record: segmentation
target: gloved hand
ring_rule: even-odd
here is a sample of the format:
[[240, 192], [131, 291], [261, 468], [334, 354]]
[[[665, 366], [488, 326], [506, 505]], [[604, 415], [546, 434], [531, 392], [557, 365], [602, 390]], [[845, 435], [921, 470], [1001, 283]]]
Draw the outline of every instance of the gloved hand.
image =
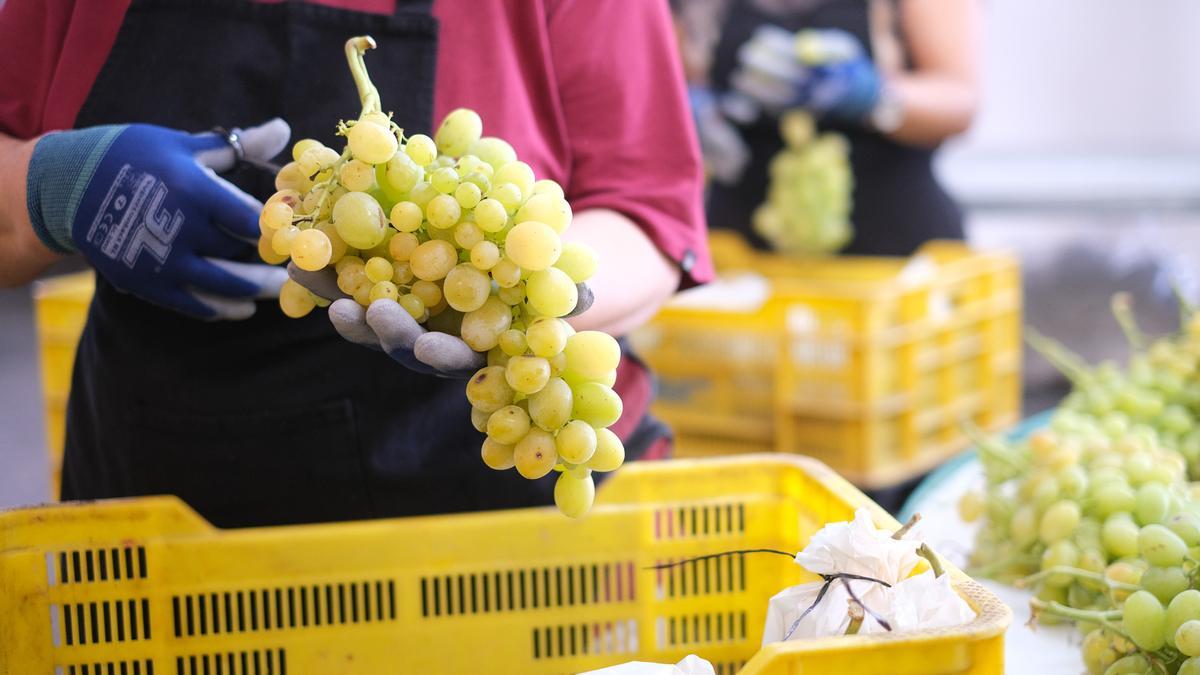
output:
[[[469, 378], [487, 363], [486, 354], [476, 352], [460, 338], [444, 333], [427, 330], [418, 323], [396, 301], [377, 299], [366, 309], [338, 289], [336, 273], [331, 267], [313, 272], [302, 270], [290, 262], [287, 274], [296, 282], [318, 296], [333, 302], [328, 309], [330, 321], [341, 336], [350, 342], [385, 352], [394, 360], [416, 372], [450, 378]], [[578, 284], [579, 300], [571, 316], [580, 314], [591, 306], [595, 296], [586, 284]]]
[[[262, 204], [216, 174], [233, 168], [240, 158], [228, 138], [216, 133], [190, 134], [150, 124], [93, 127], [50, 134], [38, 141], [29, 164], [27, 203], [35, 231], [47, 246], [60, 253], [80, 252], [112, 286], [149, 302], [201, 319], [246, 319], [255, 312], [254, 298], [276, 297], [287, 274], [282, 268], [233, 260], [252, 251], [259, 235], [258, 216]], [[278, 154], [286, 145], [290, 134], [287, 123], [277, 119], [237, 133], [246, 160], [264, 161]]]
[[695, 124], [706, 168], [714, 180], [728, 185], [737, 184], [750, 158], [750, 151], [738, 129], [723, 115], [711, 90], [705, 87], [689, 86], [688, 92]]
[[739, 65], [731, 79], [733, 89], [775, 115], [791, 107], [804, 107], [820, 116], [851, 123], [863, 123], [879, 101], [882, 87], [881, 77], [860, 43], [853, 35], [839, 30], [803, 30], [794, 34], [775, 26], [763, 26], [738, 50]]

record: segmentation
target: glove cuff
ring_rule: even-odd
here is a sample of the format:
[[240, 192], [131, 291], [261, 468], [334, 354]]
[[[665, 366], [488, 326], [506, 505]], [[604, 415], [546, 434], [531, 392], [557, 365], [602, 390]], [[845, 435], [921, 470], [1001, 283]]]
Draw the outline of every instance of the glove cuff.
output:
[[71, 236], [71, 228], [79, 204], [99, 164], [117, 137], [126, 129], [128, 125], [112, 125], [46, 134], [35, 145], [28, 169], [26, 204], [34, 231], [46, 246], [57, 253], [68, 254], [77, 250]]

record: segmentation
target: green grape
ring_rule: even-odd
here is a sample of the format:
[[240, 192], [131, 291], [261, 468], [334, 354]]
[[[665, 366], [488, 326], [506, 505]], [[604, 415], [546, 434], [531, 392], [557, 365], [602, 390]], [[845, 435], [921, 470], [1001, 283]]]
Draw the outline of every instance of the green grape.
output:
[[[481, 195], [487, 194], [491, 188], [491, 182], [487, 175], [479, 171], [472, 171], [463, 176], [463, 182], [475, 185], [479, 190]], [[485, 164], [482, 166], [489, 166]]]
[[348, 192], [333, 205], [332, 219], [339, 235], [348, 245], [360, 249], [370, 249], [383, 241], [387, 225], [382, 209], [379, 204], [371, 195], [361, 192]]
[[[1041, 569], [1045, 570], [1055, 567], [1076, 567], [1080, 554], [1078, 547], [1069, 540], [1059, 540], [1047, 547], [1043, 553], [1041, 561]], [[1046, 578], [1045, 584], [1054, 587], [1066, 587], [1073, 582], [1072, 577], [1060, 574], [1054, 574]]]
[[529, 221], [539, 222], [547, 225], [560, 235], [567, 230], [572, 220], [573, 214], [569, 204], [564, 198], [548, 194], [534, 194], [518, 209], [514, 217], [515, 223], [521, 223]]
[[541, 179], [536, 181], [533, 186], [533, 195], [549, 194], [561, 199], [565, 198], [565, 194], [561, 186], [556, 181], [549, 179]]
[[440, 194], [427, 182], [421, 180], [408, 194], [408, 199], [423, 210], [426, 208], [430, 201]]
[[431, 240], [421, 244], [412, 251], [409, 260], [414, 275], [420, 279], [432, 281], [443, 279], [458, 262], [457, 252], [453, 245], [447, 242], [438, 240]]
[[1087, 472], [1081, 466], [1069, 466], [1058, 471], [1055, 477], [1063, 496], [1076, 500], [1082, 499], [1086, 493], [1088, 482]]
[[398, 302], [416, 321], [420, 322], [424, 320], [427, 312], [426, 307], [422, 301], [414, 294], [410, 293], [404, 295], [399, 298]]
[[[526, 283], [526, 293], [529, 306], [539, 315], [549, 317], [562, 317], [574, 310], [578, 301], [578, 288], [566, 273], [556, 268], [552, 267], [531, 273]], [[496, 272], [502, 262], [492, 269], [493, 278], [496, 278]]]
[[295, 235], [290, 246], [290, 254], [292, 259], [299, 268], [308, 271], [317, 271], [324, 268], [329, 262], [333, 251], [329, 237], [321, 230], [313, 228], [301, 231]]
[[550, 433], [536, 427], [530, 429], [526, 435], [516, 444], [514, 455], [516, 468], [523, 477], [532, 480], [542, 477], [549, 473], [557, 462], [557, 455], [554, 438]]
[[452, 168], [445, 167], [435, 170], [430, 176], [429, 182], [431, 186], [441, 194], [447, 196], [452, 196], [459, 184], [459, 178], [457, 172]]
[[486, 232], [491, 233], [500, 232], [507, 225], [508, 217], [504, 205], [495, 199], [487, 198], [478, 202], [474, 209], [475, 223]]
[[430, 200], [425, 209], [425, 216], [431, 226], [438, 229], [448, 229], [457, 224], [462, 214], [461, 208], [456, 200], [449, 195], [439, 194]]
[[366, 192], [375, 186], [375, 171], [373, 166], [357, 159], [353, 159], [341, 166], [338, 176], [341, 185], [351, 192]]
[[504, 207], [506, 215], [514, 215], [521, 203], [522, 195], [519, 187], [511, 183], [495, 183], [493, 188], [487, 194], [488, 198], [498, 201]]
[[[470, 255], [471, 263], [478, 269], [485, 271], [491, 270], [500, 260], [500, 256], [499, 249], [495, 243], [485, 240], [479, 242], [470, 248]], [[506, 303], [507, 304], [517, 304], [515, 303]]]
[[426, 324], [427, 330], [445, 333], [449, 335], [458, 335], [461, 331], [461, 324], [463, 317], [462, 313], [445, 306], [441, 311], [431, 315]]
[[1034, 543], [1038, 537], [1039, 520], [1037, 510], [1032, 504], [1022, 504], [1014, 513], [1010, 527], [1010, 532], [1016, 545], [1023, 549]]
[[497, 470], [506, 470], [515, 467], [515, 449], [513, 445], [508, 445], [500, 443], [490, 437], [484, 440], [481, 449], [481, 456], [485, 464], [490, 468]]
[[425, 307], [431, 310], [441, 302], [443, 298], [442, 289], [437, 283], [424, 280], [420, 280], [413, 283], [411, 287], [411, 292], [420, 299]]
[[276, 175], [274, 185], [277, 191], [294, 190], [300, 193], [306, 193], [312, 188], [312, 182], [299, 166], [298, 162], [290, 162], [281, 167]]
[[560, 429], [555, 437], [557, 453], [560, 459], [571, 464], [583, 464], [591, 458], [597, 449], [597, 433], [590, 425], [581, 420], [572, 420]]
[[1182, 624], [1177, 630], [1174, 635], [1174, 640], [1176, 648], [1183, 654], [1190, 657], [1200, 656], [1200, 620], [1189, 620]]
[[595, 488], [593, 480], [590, 475], [579, 477], [568, 471], [564, 471], [557, 479], [554, 490], [554, 496], [556, 505], [563, 514], [572, 518], [580, 517], [589, 511], [594, 501], [595, 495]]
[[337, 234], [335, 226], [331, 222], [325, 221], [318, 224], [314, 229], [325, 234], [330, 246], [330, 257], [326, 264], [335, 264], [343, 258], [347, 253], [348, 247], [342, 238]]
[[388, 243], [388, 253], [396, 263], [405, 263], [409, 262], [413, 253], [420, 244], [419, 238], [414, 234], [410, 232], [400, 232], [391, 237]]
[[1152, 524], [1144, 527], [1139, 531], [1138, 546], [1140, 556], [1152, 565], [1163, 567], [1171, 567], [1180, 565], [1187, 553], [1187, 546], [1181, 538], [1166, 527], [1156, 524]]
[[1138, 654], [1131, 654], [1118, 659], [1104, 671], [1104, 675], [1145, 675], [1150, 670], [1150, 663], [1145, 656]]
[[1172, 515], [1166, 522], [1166, 526], [1182, 539], [1189, 547], [1200, 545], [1200, 517], [1192, 513], [1183, 512]]
[[1200, 675], [1200, 658], [1196, 657], [1192, 657], [1187, 659], [1180, 664], [1178, 670], [1176, 671], [1176, 675]]
[[500, 288], [508, 288], [515, 287], [521, 280], [521, 270], [514, 262], [507, 258], [502, 258], [495, 263], [490, 271], [492, 277]]
[[427, 136], [422, 134], [416, 134], [408, 138], [405, 147], [405, 152], [409, 157], [417, 166], [424, 167], [430, 165], [434, 161], [437, 156], [437, 148], [433, 140]]
[[[1137, 559], [1127, 559], [1115, 562], [1109, 565], [1104, 574], [1106, 579], [1110, 581], [1133, 585], [1138, 585], [1144, 570], [1144, 563], [1137, 561], [1137, 565], [1130, 561]], [[1115, 600], [1120, 601], [1127, 597], [1130, 592], [1122, 590], [1116, 590], [1112, 592]]]
[[608, 428], [596, 428], [597, 443], [595, 452], [587, 463], [588, 468], [602, 472], [608, 472], [613, 471], [620, 467], [624, 461], [625, 453], [623, 444], [617, 435]]
[[1140, 648], [1147, 651], [1155, 651], [1162, 648], [1165, 643], [1164, 629], [1165, 625], [1165, 610], [1159, 600], [1148, 591], [1140, 590], [1131, 594], [1125, 601], [1123, 608], [1123, 626], [1132, 641]]
[[499, 338], [498, 343], [499, 347], [509, 356], [516, 356], [525, 354], [527, 347], [527, 343], [525, 335], [522, 331], [510, 328], [502, 333]]
[[1166, 487], [1157, 483], [1146, 483], [1139, 488], [1136, 494], [1136, 503], [1134, 513], [1138, 522], [1143, 525], [1159, 523], [1166, 519], [1170, 508], [1170, 496]]
[[461, 312], [469, 312], [480, 308], [488, 298], [491, 290], [491, 281], [487, 274], [468, 264], [459, 264], [446, 275], [443, 285], [442, 292], [449, 306]]
[[504, 368], [500, 366], [489, 366], [479, 370], [468, 382], [466, 390], [467, 397], [473, 407], [488, 413], [492, 413], [512, 403], [515, 394], [504, 377]]
[[348, 144], [353, 157], [367, 164], [373, 165], [387, 162], [397, 150], [398, 144], [396, 136], [388, 127], [361, 120], [347, 131]]
[[376, 283], [390, 280], [393, 274], [392, 264], [384, 258], [380, 257], [373, 257], [365, 262], [364, 271], [367, 277], [371, 282]]
[[397, 152], [387, 163], [385, 173], [386, 182], [393, 190], [400, 194], [411, 192], [416, 186], [424, 180], [424, 169], [416, 164], [407, 154]]
[[610, 387], [594, 382], [586, 382], [572, 388], [573, 396], [573, 409], [572, 416], [585, 421], [597, 428], [610, 426], [620, 418], [622, 411], [622, 402], [620, 398]]
[[556, 318], [543, 318], [534, 319], [526, 331], [526, 338], [529, 349], [536, 355], [547, 359], [556, 355], [563, 351], [567, 344], [570, 336], [570, 328], [566, 321]]
[[483, 232], [474, 222], [464, 221], [455, 226], [454, 231], [454, 241], [459, 247], [465, 251], [470, 251], [475, 246], [485, 241]]
[[[1064, 605], [1069, 603], [1068, 596], [1068, 584], [1043, 584], [1035, 594], [1036, 598], [1048, 603], [1053, 602]], [[1058, 625], [1064, 622], [1063, 618], [1053, 614], [1047, 613], [1043, 613], [1037, 616], [1038, 624], [1047, 625]]]
[[598, 380], [618, 367], [621, 356], [620, 346], [614, 338], [600, 331], [581, 331], [568, 338], [564, 350], [567, 360], [567, 370], [577, 374], [588, 380]]
[[546, 359], [538, 356], [513, 356], [507, 364], [506, 377], [509, 384], [514, 390], [527, 395], [536, 393], [544, 387], [550, 378], [550, 367]]
[[1138, 552], [1138, 539], [1139, 529], [1129, 514], [1121, 512], [1110, 515], [1106, 520], [1103, 526], [1101, 535], [1103, 544], [1107, 551], [1115, 557], [1127, 557], [1136, 556]]
[[479, 115], [470, 109], [458, 108], [447, 114], [435, 134], [436, 146], [445, 155], [458, 156], [465, 154], [472, 145], [479, 141], [482, 133], [482, 121]]
[[476, 171], [483, 162], [477, 156], [466, 154], [459, 157], [454, 166], [458, 175], [464, 177]]
[[524, 162], [518, 160], [510, 162], [496, 169], [493, 179], [493, 183], [500, 184], [510, 183], [514, 185], [519, 189], [520, 197], [518, 201], [527, 199], [531, 196], [535, 177], [533, 170]]
[[478, 157], [490, 166], [491, 170], [497, 170], [509, 163], [516, 160], [516, 154], [511, 145], [501, 139], [493, 137], [483, 137], [470, 145], [467, 152]]
[[1178, 628], [1186, 621], [1200, 619], [1200, 591], [1193, 589], [1187, 589], [1179, 593], [1170, 599], [1166, 611], [1164, 632], [1167, 642], [1170, 646], [1175, 647], [1174, 636]]
[[315, 308], [316, 304], [312, 294], [302, 286], [289, 278], [283, 284], [280, 290], [279, 301], [281, 309], [285, 315], [291, 318], [300, 318], [308, 314]]
[[573, 406], [573, 393], [570, 387], [561, 378], [551, 377], [542, 389], [529, 397], [528, 402], [530, 418], [541, 429], [552, 432], [558, 430], [566, 424], [570, 417]]
[[291, 153], [294, 160], [299, 161], [306, 151], [311, 149], [325, 147], [322, 142], [310, 138], [306, 138], [298, 141], [294, 144]]
[[524, 409], [516, 405], [508, 405], [494, 412], [489, 419], [487, 425], [487, 435], [499, 443], [507, 445], [514, 445], [526, 435], [530, 428], [530, 417]]
[[398, 301], [399, 295], [398, 287], [394, 283], [389, 280], [385, 280], [376, 283], [372, 286], [369, 295], [369, 301], [372, 302], [383, 299], [394, 301]]
[[558, 235], [547, 225], [534, 221], [528, 221], [516, 225], [509, 231], [505, 239], [505, 252], [507, 256], [525, 270], [536, 271], [547, 269], [559, 258], [563, 246]]
[[576, 242], [567, 242], [564, 246], [555, 266], [565, 272], [578, 284], [586, 281], [593, 276], [598, 265], [598, 258], [596, 252], [589, 246]]
[[515, 285], [507, 288], [503, 287], [499, 288], [497, 295], [506, 305], [515, 306], [521, 304], [525, 299], [525, 286], [519, 283]]
[[399, 232], [406, 233], [416, 232], [420, 227], [424, 217], [421, 208], [415, 203], [408, 201], [401, 201], [394, 205], [390, 213], [390, 222]]
[[[1039, 528], [1039, 538], [1045, 544], [1049, 545], [1069, 537], [1074, 533], [1080, 522], [1081, 512], [1079, 505], [1071, 501], [1063, 500], [1052, 504], [1042, 516]], [[570, 363], [570, 354], [567, 355]]]
[[271, 247], [273, 252], [281, 256], [289, 256], [292, 243], [299, 234], [301, 229], [294, 225], [287, 225], [280, 228], [274, 232], [271, 238]]
[[510, 308], [494, 296], [490, 296], [478, 309], [466, 313], [463, 318], [461, 330], [461, 337], [472, 349], [478, 352], [485, 352], [497, 346], [500, 334], [507, 330], [511, 327], [512, 315]]
[[1166, 603], [1188, 588], [1189, 584], [1188, 576], [1181, 567], [1159, 567], [1151, 566], [1143, 572], [1140, 582], [1141, 587], [1150, 592], [1158, 598], [1161, 602]]
[[454, 196], [456, 200], [463, 209], [471, 209], [476, 207], [482, 198], [482, 193], [479, 187], [473, 183], [468, 182], [464, 182], [456, 186]]
[[974, 522], [984, 515], [985, 503], [984, 497], [979, 492], [967, 492], [962, 495], [957, 504], [957, 510], [960, 517], [964, 522]]
[[1092, 496], [1094, 509], [1098, 515], [1105, 516], [1118, 512], [1130, 512], [1136, 507], [1136, 496], [1132, 489], [1122, 483], [1110, 483], [1099, 486]]
[[272, 233], [282, 228], [292, 225], [294, 213], [292, 206], [282, 201], [272, 203], [268, 202], [264, 207], [260, 215], [260, 230], [263, 234]]
[[471, 418], [472, 424], [475, 429], [482, 433], [486, 433], [487, 429], [487, 424], [491, 414], [480, 409], [472, 407]]

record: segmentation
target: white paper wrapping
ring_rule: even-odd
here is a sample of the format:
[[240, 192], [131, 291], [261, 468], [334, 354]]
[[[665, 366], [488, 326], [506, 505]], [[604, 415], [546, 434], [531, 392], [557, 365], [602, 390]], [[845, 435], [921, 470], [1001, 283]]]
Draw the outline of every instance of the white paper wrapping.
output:
[[587, 672], [580, 675], [715, 675], [715, 670], [709, 662], [695, 655], [689, 655], [675, 665], [643, 662], [633, 662]]

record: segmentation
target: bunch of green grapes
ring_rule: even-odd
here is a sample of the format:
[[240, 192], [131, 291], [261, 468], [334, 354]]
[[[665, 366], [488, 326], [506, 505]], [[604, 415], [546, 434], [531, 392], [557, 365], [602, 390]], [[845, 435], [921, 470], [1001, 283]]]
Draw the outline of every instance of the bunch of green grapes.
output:
[[1092, 369], [1060, 345], [1035, 336], [1034, 343], [1070, 376], [1076, 387], [1045, 429], [1016, 444], [983, 439], [978, 443], [988, 485], [983, 491], [965, 494], [958, 507], [965, 520], [984, 519], [971, 560], [979, 573], [1036, 588], [1035, 611], [1042, 621], [1073, 620], [1084, 629], [1084, 656], [1091, 673], [1177, 672], [1200, 675], [1200, 497], [1195, 482], [1200, 440], [1195, 424], [1197, 365], [1200, 354], [1200, 321], [1188, 313], [1183, 332], [1146, 345], [1120, 297], [1113, 306], [1135, 349], [1127, 371], [1108, 363]]
[[837, 134], [827, 133], [817, 136], [813, 119], [807, 112], [790, 111], [781, 118], [781, 133], [786, 145], [772, 160], [769, 169], [770, 180], [766, 202], [755, 211], [753, 218], [755, 230], [781, 252], [796, 254], [837, 252], [848, 243], [853, 234], [850, 218], [853, 177], [848, 160], [848, 146], [844, 138]]
[[[484, 136], [480, 115], [463, 108], [447, 114], [434, 136], [407, 135], [380, 110], [378, 93], [368, 78], [362, 54], [374, 44], [368, 37], [349, 40], [346, 54], [364, 103], [360, 118], [338, 125], [348, 143], [341, 153], [309, 138], [298, 142], [276, 180], [277, 191], [265, 204], [261, 217], [260, 257], [271, 264], [291, 261], [302, 270], [315, 271], [334, 266], [339, 289], [365, 307], [378, 301], [395, 302], [428, 329], [459, 336], [473, 349], [487, 354], [487, 364], [468, 381], [467, 396], [473, 407], [472, 424], [488, 436], [482, 447], [482, 461], [496, 470], [515, 468], [523, 476], [533, 480], [559, 470], [554, 499], [562, 512], [576, 518], [589, 510], [595, 498], [591, 471], [613, 471], [624, 462], [624, 447], [609, 428], [622, 414], [622, 401], [613, 389], [621, 351], [615, 338], [597, 331], [576, 332], [564, 318], [577, 308], [579, 286], [594, 274], [598, 256], [589, 246], [560, 240], [572, 221], [572, 211], [558, 183], [536, 177], [505, 140]], [[286, 315], [299, 318], [328, 303], [291, 280], [281, 289], [280, 304]]]

